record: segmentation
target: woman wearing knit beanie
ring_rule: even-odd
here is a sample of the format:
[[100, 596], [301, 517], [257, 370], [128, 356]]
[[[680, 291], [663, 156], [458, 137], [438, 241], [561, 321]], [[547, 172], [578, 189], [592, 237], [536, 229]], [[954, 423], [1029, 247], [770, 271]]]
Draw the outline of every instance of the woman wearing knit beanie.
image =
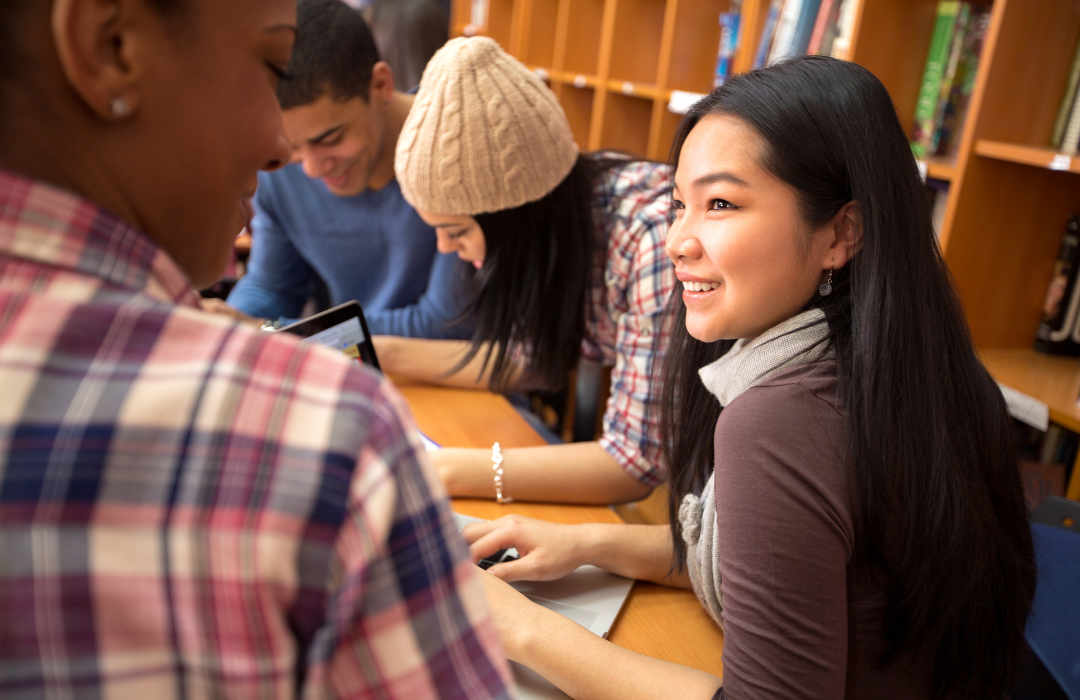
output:
[[542, 81], [488, 38], [453, 39], [431, 59], [398, 143], [394, 167], [404, 197], [437, 232], [441, 252], [456, 252], [476, 267], [470, 309], [478, 323], [471, 342], [377, 338], [379, 357], [386, 371], [448, 385], [508, 389], [562, 387], [582, 356], [612, 368], [611, 389], [600, 441], [505, 450], [502, 481], [493, 484], [491, 451], [448, 448], [431, 454], [451, 495], [570, 502], [610, 503], [641, 499], [664, 478], [657, 421], [650, 384], [663, 348], [662, 311], [676, 281], [664, 248], [670, 205], [670, 167], [609, 155], [580, 155], [563, 111]]

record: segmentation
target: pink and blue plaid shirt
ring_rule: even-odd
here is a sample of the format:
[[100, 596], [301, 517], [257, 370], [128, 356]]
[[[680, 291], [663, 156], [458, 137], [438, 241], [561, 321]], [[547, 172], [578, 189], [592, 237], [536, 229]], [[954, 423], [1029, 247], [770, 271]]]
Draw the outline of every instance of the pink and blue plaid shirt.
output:
[[477, 578], [454, 527], [441, 487], [429, 469], [401, 400], [384, 380], [334, 352], [201, 313], [183, 273], [149, 239], [107, 212], [58, 189], [0, 172], [0, 697], [8, 698], [505, 698], [513, 695], [510, 673]]
[[643, 161], [629, 161], [606, 170], [594, 190], [594, 217], [601, 235], [594, 258], [586, 298], [586, 330], [582, 354], [590, 360], [612, 367], [610, 395], [603, 420], [602, 447], [631, 475], [650, 487], [660, 484], [667, 475], [661, 460], [662, 449], [653, 377], [658, 373], [667, 338], [663, 322], [664, 310], [676, 283], [674, 267], [664, 250], [671, 208], [672, 171], [669, 165]]

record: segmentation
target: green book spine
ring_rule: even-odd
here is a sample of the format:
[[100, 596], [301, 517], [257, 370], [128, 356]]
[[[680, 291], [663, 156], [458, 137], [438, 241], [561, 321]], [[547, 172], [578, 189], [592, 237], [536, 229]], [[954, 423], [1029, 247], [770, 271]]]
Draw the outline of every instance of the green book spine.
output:
[[1075, 52], [1064, 96], [1055, 122], [1051, 144], [1055, 148], [1060, 148], [1071, 109], [1074, 103], [1080, 78], [1080, 43], [1079, 41]]
[[960, 3], [956, 0], [939, 0], [934, 28], [915, 111], [915, 124], [913, 136], [913, 149], [918, 157], [922, 157], [929, 146], [935, 127], [935, 121], [943, 74], [948, 59]]
[[971, 5], [966, 2], [961, 2], [958, 13], [953, 34], [948, 53], [948, 60], [942, 77], [939, 96], [934, 118], [933, 128], [927, 152], [936, 153], [938, 148], [947, 107], [957, 73], [972, 13]]

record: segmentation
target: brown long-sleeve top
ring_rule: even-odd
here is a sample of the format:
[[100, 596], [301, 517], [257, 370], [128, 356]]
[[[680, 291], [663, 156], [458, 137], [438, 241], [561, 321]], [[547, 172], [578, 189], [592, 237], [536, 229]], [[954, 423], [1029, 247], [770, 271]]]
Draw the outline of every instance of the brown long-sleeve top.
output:
[[718, 696], [730, 700], [769, 698], [858, 699], [929, 698], [929, 674], [912, 671], [902, 658], [882, 669], [880, 661], [887, 647], [881, 628], [886, 601], [883, 576], [873, 572], [856, 575], [851, 500], [854, 496], [842, 455], [844, 412], [839, 400], [835, 362], [825, 362], [791, 368], [745, 391], [724, 409], [715, 429], [715, 484], [724, 632], [724, 686]]

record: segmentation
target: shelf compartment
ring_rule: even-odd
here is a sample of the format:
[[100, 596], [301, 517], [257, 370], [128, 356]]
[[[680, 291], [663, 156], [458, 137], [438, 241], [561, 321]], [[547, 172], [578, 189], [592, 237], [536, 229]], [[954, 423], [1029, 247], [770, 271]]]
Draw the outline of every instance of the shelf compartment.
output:
[[526, 19], [528, 29], [523, 38], [525, 45], [522, 49], [522, 61], [528, 64], [534, 64], [551, 68], [554, 64], [555, 40], [556, 35], [558, 3], [550, 0], [541, 0], [528, 3], [529, 13]]
[[666, 85], [670, 88], [687, 91], [705, 93], [710, 92], [714, 76], [720, 36], [719, 14], [728, 10], [729, 0], [709, 0], [696, 2], [680, 2], [676, 11], [674, 37]]
[[1015, 144], [1029, 144], [1049, 147], [1056, 118], [1064, 94], [1071, 62], [1080, 34], [1080, 5], [1074, 0], [1046, 0], [1017, 2], [1008, 0], [1001, 9], [1001, 20], [992, 62], [983, 61], [983, 65], [989, 64], [985, 95], [980, 109], [977, 138]]
[[501, 47], [509, 53], [511, 52], [512, 22], [515, 0], [488, 0], [488, 8], [486, 25], [483, 33], [498, 42]]
[[619, 0], [616, 10], [613, 42], [609, 77], [620, 82], [627, 81], [635, 83], [654, 84], [657, 79], [658, 63], [666, 3], [662, 0]]
[[649, 129], [653, 104], [651, 100], [629, 97], [616, 93], [607, 93], [600, 143], [601, 148], [614, 149], [628, 152], [643, 158], [647, 150]]
[[600, 40], [604, 8], [604, 0], [560, 0], [570, 3], [565, 54], [562, 58], [561, 64], [564, 71], [573, 74], [594, 75], [598, 73]]
[[576, 142], [580, 150], [585, 151], [587, 148], [589, 132], [595, 98], [595, 90], [591, 88], [577, 88], [568, 85], [561, 90], [560, 102], [565, 112]]
[[976, 155], [966, 162], [960, 187], [951, 201], [951, 224], [942, 234], [941, 246], [961, 297], [974, 340], [979, 347], [1029, 347], [1033, 344], [1053, 266], [1069, 216], [1080, 209], [1080, 190], [1074, 177], [1016, 162]]
[[1052, 170], [1056, 170], [1080, 174], [1080, 154], [1062, 154], [1052, 149], [999, 142], [983, 139], [979, 139], [975, 145], [975, 151], [977, 155], [998, 160]]

